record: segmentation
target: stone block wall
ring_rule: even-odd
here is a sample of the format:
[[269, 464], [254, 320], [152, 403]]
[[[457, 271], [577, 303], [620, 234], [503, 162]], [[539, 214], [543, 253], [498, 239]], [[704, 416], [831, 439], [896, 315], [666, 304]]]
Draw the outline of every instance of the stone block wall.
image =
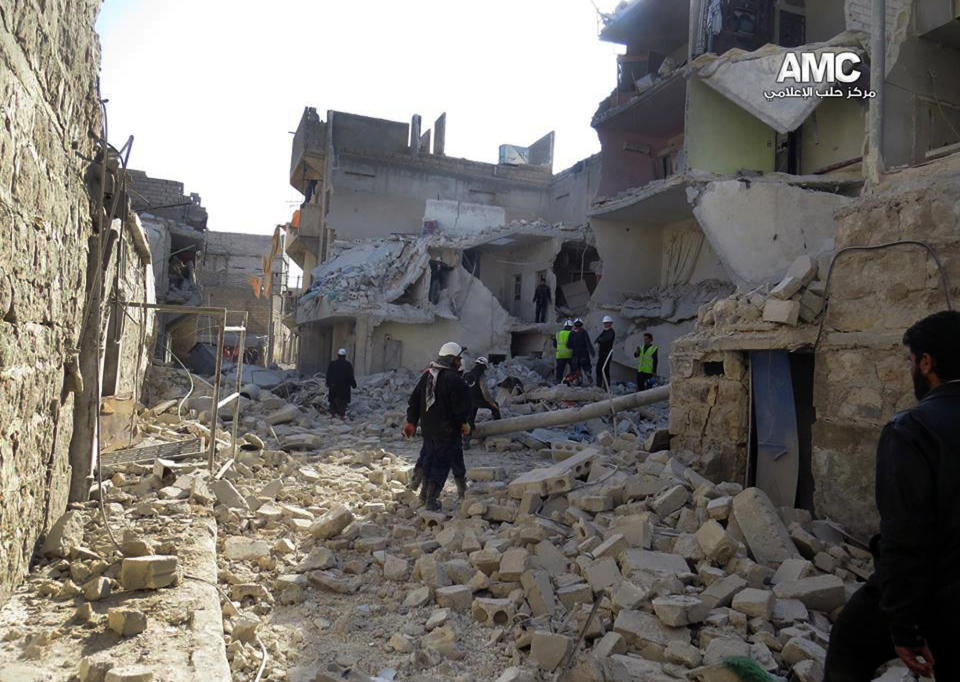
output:
[[709, 351], [689, 338], [677, 341], [670, 356], [671, 373], [670, 420], [671, 450], [687, 450], [699, 455], [705, 473], [716, 480], [743, 481], [746, 473], [750, 399], [748, 370], [745, 353], [736, 351]]
[[[914, 404], [908, 356], [900, 341], [906, 328], [926, 315], [947, 308], [936, 261], [919, 246], [899, 246], [870, 252], [849, 252], [839, 257], [834, 266], [824, 338], [817, 352], [814, 397], [817, 419], [813, 433], [813, 471], [816, 482], [815, 505], [818, 514], [838, 521], [865, 538], [877, 530], [874, 494], [875, 451], [881, 429], [893, 414]], [[906, 240], [920, 240], [935, 250], [953, 283], [960, 284], [960, 154], [927, 165], [891, 174], [883, 185], [838, 213], [837, 249]], [[953, 285], [951, 295], [955, 303], [960, 297], [960, 288]]]
[[183, 182], [149, 177], [144, 171], [129, 169], [127, 173], [127, 179], [132, 208], [135, 212], [155, 215], [180, 221], [197, 228], [206, 228], [207, 213], [201, 204], [201, 198], [197, 193], [185, 194]]
[[100, 3], [96, 0], [57, 3], [29, 1], [0, 4], [0, 223], [3, 235], [0, 245], [0, 601], [4, 600], [27, 569], [38, 536], [65, 508], [69, 486], [68, 452], [73, 422], [73, 397], [63, 395], [65, 364], [76, 342], [84, 300], [87, 244], [91, 231], [90, 208], [83, 180], [84, 162], [79, 155], [93, 155], [93, 135], [99, 131], [100, 119], [96, 87], [100, 51], [93, 26]]

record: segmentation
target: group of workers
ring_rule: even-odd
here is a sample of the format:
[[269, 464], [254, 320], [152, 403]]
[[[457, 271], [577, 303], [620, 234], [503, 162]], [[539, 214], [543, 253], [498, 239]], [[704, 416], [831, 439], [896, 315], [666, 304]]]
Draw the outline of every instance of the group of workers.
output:
[[[600, 333], [592, 343], [581, 319], [566, 320], [562, 329], [557, 332], [553, 339], [556, 364], [556, 383], [581, 384], [590, 380], [594, 353], [593, 345], [598, 345], [595, 372], [596, 386], [610, 390], [610, 367], [616, 334], [613, 325], [613, 319], [609, 316], [604, 316]], [[658, 348], [653, 342], [653, 334], [643, 333], [643, 345], [635, 347], [634, 356], [637, 360], [636, 373], [637, 390], [645, 390], [653, 385], [657, 372], [659, 359]]]

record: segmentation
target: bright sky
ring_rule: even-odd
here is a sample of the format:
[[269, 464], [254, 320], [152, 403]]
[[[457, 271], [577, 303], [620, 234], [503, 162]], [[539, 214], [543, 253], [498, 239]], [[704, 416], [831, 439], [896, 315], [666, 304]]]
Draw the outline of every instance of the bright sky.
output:
[[[108, 99], [109, 137], [119, 147], [131, 133], [135, 138], [130, 165], [154, 177], [181, 180], [186, 191], [201, 194], [213, 230], [271, 234], [276, 224], [286, 222], [303, 197], [288, 185], [291, 140], [305, 106], [315, 106], [323, 119], [330, 109], [407, 122], [415, 112], [422, 115], [425, 129], [445, 110], [447, 114], [446, 155], [496, 163], [499, 143], [528, 145], [550, 130], [556, 130], [555, 172], [600, 149], [589, 121], [598, 104], [614, 88], [617, 46], [598, 41], [598, 18], [591, 0], [406, 0], [276, 0], [266, 3], [243, 0], [105, 0], [97, 25], [102, 45], [102, 95]], [[611, 11], [618, 0], [596, 0], [601, 11]]]

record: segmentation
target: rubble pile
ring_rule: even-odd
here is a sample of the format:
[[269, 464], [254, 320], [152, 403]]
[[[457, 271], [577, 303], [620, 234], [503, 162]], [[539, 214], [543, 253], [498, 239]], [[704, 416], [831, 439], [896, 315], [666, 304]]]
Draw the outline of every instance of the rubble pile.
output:
[[[283, 680], [500, 680], [562, 679], [573, 682], [694, 679], [725, 682], [739, 656], [751, 659], [772, 675], [804, 682], [820, 679], [832, 618], [872, 570], [870, 553], [846, 541], [837, 528], [798, 509], [775, 509], [763, 492], [731, 483], [711, 483], [692, 468], [693, 458], [668, 451], [660, 435], [608, 429], [581, 443], [561, 436], [542, 440], [525, 433], [485, 440], [484, 449], [467, 451], [469, 489], [461, 502], [449, 486], [438, 514], [424, 510], [408, 482], [420, 442], [399, 439], [406, 395], [416, 376], [398, 371], [363, 379], [354, 422], [334, 421], [311, 408], [316, 381], [254, 392], [241, 403], [240, 444], [234, 455], [227, 429], [218, 432], [218, 469], [211, 474], [199, 460], [122, 465], [82, 509], [72, 510], [52, 528], [44, 547], [51, 557], [30, 579], [37, 608], [50, 599], [70, 604], [72, 628], [99, 628], [120, 643], [153, 636], [152, 621], [168, 630], [180, 627], [168, 603], [161, 617], [126, 600], [104, 609], [100, 600], [129, 593], [175, 594], [196, 579], [175, 530], [205, 518], [216, 520], [216, 546], [209, 537], [210, 582], [216, 581], [225, 655], [234, 680]], [[143, 427], [162, 440], [208, 435], [194, 406], [177, 417], [173, 399], [140, 414]], [[595, 389], [534, 385], [505, 405], [505, 411], [539, 410], [606, 397]], [[44, 633], [18, 634], [19, 656], [45, 656]], [[101, 495], [121, 551], [112, 546], [96, 508]], [[68, 664], [98, 671], [108, 663], [88, 655]], [[106, 647], [118, 666], [126, 661], [119, 650]], [[500, 368], [504, 376], [521, 373], [517, 365]], [[95, 672], [76, 672], [81, 680], [100, 679]], [[292, 403], [278, 396], [289, 388]]]
[[772, 288], [765, 285], [746, 293], [739, 293], [720, 300], [701, 309], [698, 319], [698, 328], [729, 328], [745, 331], [764, 331], [778, 324], [793, 327], [801, 323], [812, 323], [821, 315], [825, 304], [827, 274], [818, 262], [809, 256], [805, 255], [796, 259], [780, 282]]

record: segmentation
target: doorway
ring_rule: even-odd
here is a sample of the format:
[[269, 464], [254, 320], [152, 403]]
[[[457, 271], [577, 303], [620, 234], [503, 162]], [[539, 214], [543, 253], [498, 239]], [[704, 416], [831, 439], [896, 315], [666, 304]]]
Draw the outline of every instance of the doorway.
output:
[[815, 419], [813, 398], [814, 355], [810, 352], [789, 352], [782, 349], [750, 352], [751, 384], [751, 425], [747, 484], [763, 489], [776, 507], [795, 507], [813, 511], [814, 480], [812, 473], [812, 426]]

